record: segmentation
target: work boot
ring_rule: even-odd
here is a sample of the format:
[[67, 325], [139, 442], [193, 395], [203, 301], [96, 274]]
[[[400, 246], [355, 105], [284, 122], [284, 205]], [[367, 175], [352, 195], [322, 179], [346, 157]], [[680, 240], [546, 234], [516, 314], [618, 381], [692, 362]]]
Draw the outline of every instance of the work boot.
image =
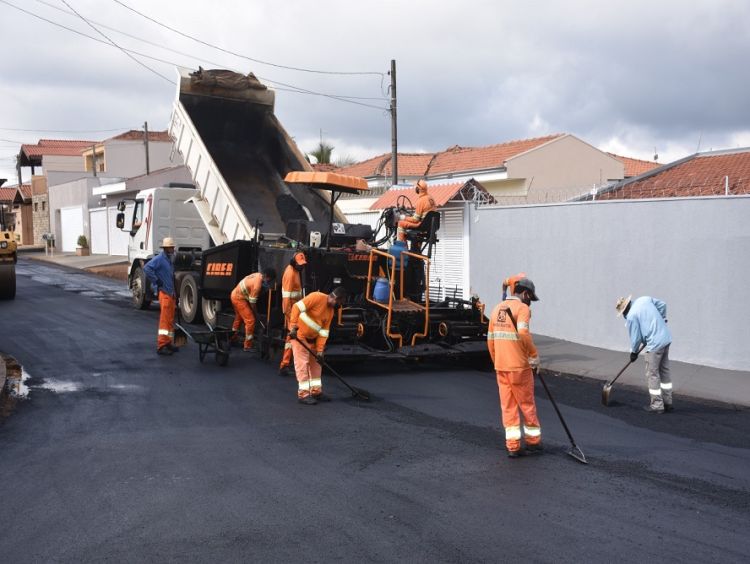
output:
[[674, 409], [672, 404], [666, 404], [665, 402], [664, 407], [664, 411], [667, 412], [672, 412]]
[[536, 444], [527, 444], [526, 447], [526, 451], [530, 454], [541, 454], [543, 451], [543, 445], [540, 443]]
[[253, 346], [248, 346], [250, 347], [243, 347], [243, 352], [249, 353], [250, 352], [254, 352], [254, 350], [255, 350]]
[[315, 405], [318, 403], [316, 399], [312, 396], [308, 396], [303, 398], [298, 398], [298, 402], [303, 404], [306, 405]]
[[287, 377], [292, 375], [293, 373], [290, 366], [286, 365], [287, 366], [280, 367], [278, 371], [278, 375], [281, 377]]
[[171, 351], [172, 353], [176, 353], [180, 352], [180, 351], [179, 347], [175, 346], [176, 345], [169, 343], [171, 344], [166, 345]]
[[323, 393], [313, 396], [318, 402], [330, 402], [331, 398]]
[[646, 412], [652, 414], [662, 414], [666, 413], [664, 409], [653, 409], [650, 405], [648, 406], [644, 406], [642, 409]]
[[168, 345], [162, 347], [157, 349], [157, 354], [160, 355], [169, 356], [173, 354], [173, 352], [169, 347]]
[[512, 450], [507, 451], [507, 456], [510, 458], [519, 458], [522, 454], [520, 448], [519, 450], [515, 450], [511, 451]]

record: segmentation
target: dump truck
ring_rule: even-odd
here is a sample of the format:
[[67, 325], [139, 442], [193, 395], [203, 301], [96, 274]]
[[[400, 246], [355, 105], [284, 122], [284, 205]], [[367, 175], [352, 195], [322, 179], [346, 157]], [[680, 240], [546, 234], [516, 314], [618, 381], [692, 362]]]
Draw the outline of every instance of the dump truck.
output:
[[[339, 284], [348, 288], [349, 300], [336, 314], [327, 346], [327, 357], [332, 360], [455, 358], [486, 357], [486, 322], [483, 305], [476, 299], [447, 298], [436, 302], [429, 297], [429, 271], [433, 246], [438, 243], [439, 213], [434, 213], [408, 234], [411, 246], [388, 245], [395, 237], [397, 220], [407, 210], [395, 208], [384, 211], [378, 233], [369, 225], [350, 224], [335, 204], [342, 193], [366, 193], [368, 185], [364, 179], [314, 171], [274, 113], [274, 93], [251, 74], [244, 76], [228, 70], [179, 71], [179, 88], [168, 131], [195, 184], [195, 193], [185, 200], [194, 206], [210, 238], [209, 245], [190, 261], [192, 272], [200, 272], [195, 279], [202, 318], [214, 328], [224, 312], [232, 316], [230, 292], [245, 275], [273, 266], [279, 277], [296, 252], [304, 251], [308, 262], [302, 274], [304, 291], [329, 292]], [[284, 338], [281, 292], [270, 288], [257, 304], [262, 320], [258, 342], [267, 350], [283, 346]]]

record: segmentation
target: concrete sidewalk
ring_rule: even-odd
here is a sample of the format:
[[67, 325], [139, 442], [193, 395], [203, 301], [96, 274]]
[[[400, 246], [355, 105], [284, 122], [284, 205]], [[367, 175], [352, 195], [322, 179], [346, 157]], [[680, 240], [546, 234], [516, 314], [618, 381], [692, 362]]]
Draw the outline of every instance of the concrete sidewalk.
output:
[[[540, 353], [542, 367], [547, 370], [588, 377], [605, 381], [614, 377], [630, 359], [628, 353], [583, 345], [536, 334], [534, 338]], [[672, 375], [674, 385], [675, 403], [679, 402], [680, 395], [723, 402], [743, 406], [750, 406], [750, 371], [736, 371], [671, 361]], [[102, 255], [79, 257], [72, 253], [60, 253], [46, 257], [42, 248], [40, 252], [30, 252], [19, 249], [23, 256], [72, 268], [83, 269], [113, 265], [127, 262], [127, 257]], [[643, 355], [619, 378], [615, 386], [628, 385], [641, 388], [644, 393], [644, 404], [648, 402]]]

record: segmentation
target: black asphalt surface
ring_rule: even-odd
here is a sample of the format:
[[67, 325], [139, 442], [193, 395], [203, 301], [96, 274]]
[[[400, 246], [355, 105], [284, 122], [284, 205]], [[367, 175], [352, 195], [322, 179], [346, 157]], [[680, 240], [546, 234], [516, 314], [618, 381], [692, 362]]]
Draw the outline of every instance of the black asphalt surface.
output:
[[295, 379], [277, 377], [275, 366], [236, 350], [224, 369], [209, 358], [201, 365], [193, 343], [171, 358], [154, 354], [158, 311], [133, 311], [118, 282], [20, 259], [17, 300], [0, 303], [1, 351], [17, 357], [28, 374], [29, 395], [0, 426], [0, 562], [176, 561], [230, 562], [616, 562], [750, 562], [750, 412], [722, 405], [681, 400], [676, 389], [675, 413], [661, 416], [641, 412], [647, 390], [614, 388], [615, 405], [607, 409], [600, 404], [601, 383], [550, 373], [545, 375], [574, 435], [590, 462], [587, 467], [566, 456], [568, 441], [540, 385], [537, 394], [546, 453], [514, 460], [506, 459], [493, 374], [454, 366], [411, 367], [363, 364], [342, 369], [342, 375], [375, 396], [371, 404], [357, 401], [333, 379], [325, 380], [325, 390], [335, 401], [310, 407], [297, 404]]

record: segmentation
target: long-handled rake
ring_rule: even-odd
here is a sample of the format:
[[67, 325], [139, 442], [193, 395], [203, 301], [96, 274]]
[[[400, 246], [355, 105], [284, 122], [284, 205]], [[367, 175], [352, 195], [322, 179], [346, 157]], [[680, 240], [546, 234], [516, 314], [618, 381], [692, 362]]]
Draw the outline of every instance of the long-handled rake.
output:
[[[366, 401], [370, 401], [370, 394], [365, 390], [358, 388], [352, 386], [347, 382], [323, 359], [317, 359], [320, 364], [324, 367], [335, 377], [351, 391], [353, 397]], [[309, 353], [317, 358], [317, 354], [311, 350], [305, 343], [296, 336], [295, 335], [294, 339], [304, 347]]]
[[[613, 379], [605, 383], [602, 390], [602, 394], [601, 401], [604, 406], [609, 406], [610, 399], [612, 386], [615, 382], [625, 371], [632, 363], [632, 361], [628, 361], [628, 362], [618, 373]], [[644, 345], [642, 344], [636, 354], [640, 354], [644, 347]]]
[[571, 449], [567, 453], [567, 454], [583, 464], [588, 464], [584, 454], [575, 442], [573, 437], [547, 385], [538, 368], [534, 370], [537, 377], [538, 377], [542, 384], [548, 397], [554, 408], [571, 443]]

